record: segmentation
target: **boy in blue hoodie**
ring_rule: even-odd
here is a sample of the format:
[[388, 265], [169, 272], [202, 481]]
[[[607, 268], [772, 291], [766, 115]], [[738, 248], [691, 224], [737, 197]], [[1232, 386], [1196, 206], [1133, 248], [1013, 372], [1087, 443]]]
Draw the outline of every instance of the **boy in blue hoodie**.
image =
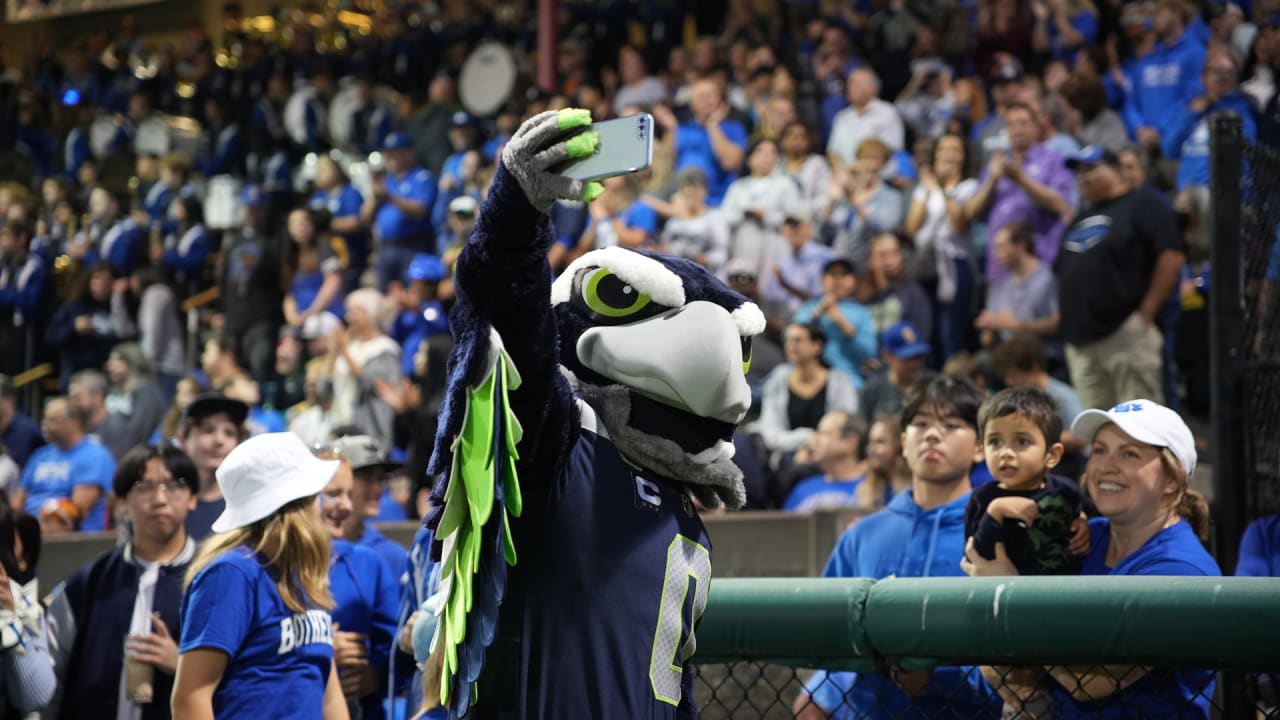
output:
[[[825, 577], [868, 577], [872, 578], [958, 576], [965, 542], [964, 517], [970, 494], [969, 470], [983, 458], [978, 437], [978, 412], [984, 400], [983, 392], [969, 381], [939, 376], [920, 381], [907, 391], [903, 413], [902, 449], [912, 476], [912, 488], [896, 496], [884, 510], [860, 520], [841, 537], [824, 570]], [[894, 666], [885, 673], [816, 672], [795, 702], [797, 717], [807, 720], [819, 718], [998, 718], [1002, 703], [979, 681], [977, 668], [941, 667], [928, 670], [910, 670]]]
[[1201, 73], [1205, 58], [1205, 43], [1190, 31], [1190, 22], [1195, 16], [1194, 9], [1184, 0], [1160, 0], [1155, 7], [1154, 26], [1158, 41], [1155, 51], [1129, 67], [1130, 94], [1123, 115], [1130, 133], [1150, 155], [1158, 152], [1164, 139], [1170, 134], [1172, 122], [1177, 115], [1169, 109], [1183, 107], [1203, 92]]

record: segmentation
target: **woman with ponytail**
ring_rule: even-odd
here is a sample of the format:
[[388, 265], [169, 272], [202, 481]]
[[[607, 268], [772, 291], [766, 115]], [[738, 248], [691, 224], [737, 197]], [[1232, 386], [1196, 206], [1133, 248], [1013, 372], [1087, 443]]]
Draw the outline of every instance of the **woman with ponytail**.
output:
[[346, 720], [349, 714], [334, 664], [333, 631], [329, 611], [335, 606], [328, 585], [330, 539], [319, 512], [319, 496], [338, 470], [338, 461], [317, 459], [298, 437], [285, 432], [252, 437], [230, 452], [215, 473], [227, 506], [190, 566], [181, 612], [183, 621], [179, 657], [171, 704], [174, 717], [188, 720], [249, 718]]
[[[1204, 498], [1187, 486], [1198, 459], [1192, 433], [1177, 413], [1152, 401], [1139, 399], [1121, 403], [1108, 411], [1090, 409], [1079, 414], [1070, 431], [1092, 448], [1081, 484], [1101, 516], [1090, 521], [1091, 548], [1080, 572], [1087, 575], [1221, 576], [1220, 569], [1203, 545], [1209, 530], [1208, 508]], [[1052, 717], [1164, 717], [1209, 718], [1209, 702], [1214, 694], [1214, 672], [1207, 670], [1173, 670], [1138, 666], [1072, 667], [1055, 666], [1046, 668], [1057, 684], [1051, 689]], [[996, 560], [989, 561], [971, 551], [961, 564], [970, 575], [1017, 575], [1001, 546], [997, 546]], [[997, 689], [1015, 707], [1029, 699], [1024, 690], [1007, 682]]]

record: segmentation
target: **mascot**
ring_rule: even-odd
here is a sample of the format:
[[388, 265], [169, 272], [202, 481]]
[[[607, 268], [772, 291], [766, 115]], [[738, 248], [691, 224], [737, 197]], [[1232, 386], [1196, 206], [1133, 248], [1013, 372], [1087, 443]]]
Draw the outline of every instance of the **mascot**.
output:
[[456, 337], [430, 472], [440, 474], [426, 526], [433, 530], [441, 584], [412, 629], [419, 657], [431, 646], [425, 682], [451, 717], [586, 718], [694, 717], [692, 670], [686, 663], [695, 650], [694, 628], [706, 604], [711, 574], [710, 544], [697, 506], [738, 508], [745, 500], [741, 474], [732, 462], [732, 434], [751, 404], [745, 374], [750, 362], [750, 338], [765, 329], [760, 309], [691, 261], [614, 247], [589, 252], [572, 263], [554, 283], [546, 257], [555, 233], [545, 211], [559, 198], [593, 200], [601, 186], [560, 177], [554, 168], [594, 152], [598, 143], [585, 109], [546, 111], [524, 123], [505, 146], [491, 190], [456, 268], [456, 303], [449, 320]]

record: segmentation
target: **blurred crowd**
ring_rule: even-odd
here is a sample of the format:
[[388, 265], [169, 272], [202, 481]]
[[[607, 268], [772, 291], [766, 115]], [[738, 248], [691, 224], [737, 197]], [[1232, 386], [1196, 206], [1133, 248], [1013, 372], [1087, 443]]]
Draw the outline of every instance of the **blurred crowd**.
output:
[[[26, 56], [0, 55], [0, 165], [0, 371], [11, 376], [53, 362], [67, 421], [117, 459], [135, 445], [174, 437], [190, 399], [209, 390], [246, 403], [254, 430], [292, 430], [316, 445], [344, 426], [369, 436], [408, 465], [388, 517], [416, 517], [449, 346], [452, 264], [477, 217], [505, 140], [526, 117], [548, 108], [586, 106], [597, 120], [648, 111], [657, 129], [652, 167], [608, 182], [598, 200], [552, 207], [558, 240], [548, 255], [554, 273], [591, 248], [623, 244], [700, 261], [764, 308], [770, 328], [754, 345], [749, 375], [757, 402], [738, 444], [757, 507], [775, 507], [839, 445], [841, 481], [872, 475], [868, 433], [900, 409], [903, 390], [928, 372], [965, 376], [990, 390], [1029, 383], [1055, 394], [1068, 428], [1075, 411], [1142, 395], [1199, 417], [1207, 414], [1208, 119], [1219, 110], [1239, 113], [1247, 140], [1273, 146], [1280, 134], [1274, 67], [1280, 66], [1280, 2], [978, 0], [684, 3], [557, 2], [554, 86], [538, 87], [534, 4], [500, 1], [299, 8], [278, 13], [267, 30], [228, 3], [222, 29], [192, 25], [177, 39], [154, 41], [132, 14], [58, 51], [41, 37]], [[0, 419], [10, 469], [6, 489], [47, 499], [29, 454], [42, 435], [16, 409]], [[468, 57], [491, 40], [504, 63], [480, 82], [512, 87], [500, 103], [476, 113], [477, 81], [465, 71]], [[60, 413], [32, 407], [54, 445]], [[828, 444], [820, 424], [831, 412], [845, 420]], [[95, 508], [81, 504], [78, 522], [101, 528]], [[75, 500], [65, 481], [53, 496]], [[1068, 451], [1085, 451], [1067, 432]]]

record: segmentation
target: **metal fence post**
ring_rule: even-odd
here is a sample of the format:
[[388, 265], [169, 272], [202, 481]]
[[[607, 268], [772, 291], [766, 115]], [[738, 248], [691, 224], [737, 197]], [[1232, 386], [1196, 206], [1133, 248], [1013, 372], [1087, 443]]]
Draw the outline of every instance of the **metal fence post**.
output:
[[[1237, 561], [1238, 545], [1246, 523], [1245, 507], [1248, 473], [1245, 444], [1245, 410], [1241, 384], [1244, 343], [1244, 299], [1241, 230], [1244, 143], [1241, 118], [1235, 113], [1220, 113], [1211, 118], [1210, 168], [1211, 262], [1213, 280], [1210, 286], [1211, 439], [1213, 456], [1215, 492], [1215, 543], [1218, 560], [1225, 573], [1233, 573]], [[1246, 695], [1244, 679], [1240, 673], [1224, 672], [1223, 677], [1223, 719], [1253, 718], [1254, 710]]]

